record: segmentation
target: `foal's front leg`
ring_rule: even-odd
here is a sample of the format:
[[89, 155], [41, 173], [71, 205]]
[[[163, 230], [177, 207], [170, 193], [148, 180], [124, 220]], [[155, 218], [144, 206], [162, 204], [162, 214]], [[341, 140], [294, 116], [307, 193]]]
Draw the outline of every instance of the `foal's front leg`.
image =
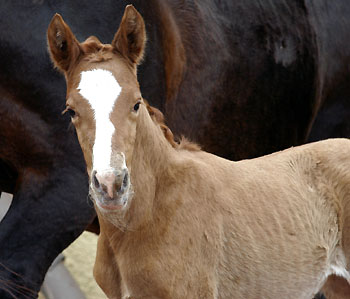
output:
[[96, 258], [94, 267], [93, 271], [94, 277], [96, 281], [108, 298], [113, 299], [121, 299], [121, 280], [118, 266], [115, 260], [115, 256], [110, 246], [108, 238], [101, 232], [98, 239], [97, 248]]

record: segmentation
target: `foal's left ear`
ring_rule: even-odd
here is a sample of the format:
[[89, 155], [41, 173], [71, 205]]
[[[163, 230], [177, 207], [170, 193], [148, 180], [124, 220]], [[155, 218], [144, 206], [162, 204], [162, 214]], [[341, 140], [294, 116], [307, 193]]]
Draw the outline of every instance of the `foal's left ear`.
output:
[[79, 43], [67, 24], [65, 23], [63, 19], [59, 14], [55, 14], [50, 23], [48, 28], [47, 35], [49, 50], [51, 58], [55, 65], [61, 70], [65, 72], [68, 71], [69, 67], [73, 61], [78, 58], [81, 51]]
[[131, 5], [127, 5], [125, 9], [123, 17], [120, 25], [118, 30], [113, 39], [112, 44], [113, 48], [115, 49], [125, 57], [135, 64], [139, 64], [142, 59], [144, 51], [146, 39], [145, 25], [142, 17], [135, 8]]

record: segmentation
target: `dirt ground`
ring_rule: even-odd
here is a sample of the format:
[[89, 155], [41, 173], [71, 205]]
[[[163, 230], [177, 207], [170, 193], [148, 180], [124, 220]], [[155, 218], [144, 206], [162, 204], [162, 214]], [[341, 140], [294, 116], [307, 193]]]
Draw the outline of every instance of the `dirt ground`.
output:
[[85, 295], [87, 299], [102, 299], [106, 298], [106, 297], [95, 281], [93, 277], [92, 271], [96, 255], [97, 237], [94, 233], [84, 232], [81, 236], [66, 249], [63, 253], [65, 257], [64, 263], [78, 284], [82, 291]]
[[[96, 253], [97, 239], [96, 235], [85, 231], [82, 235], [65, 250], [63, 252], [64, 258], [64, 264], [72, 276], [87, 299], [103, 299], [107, 298], [94, 280], [92, 272]], [[39, 295], [39, 299], [46, 299], [44, 295], [41, 292]], [[66, 297], [68, 298], [63, 299], [76, 299]]]

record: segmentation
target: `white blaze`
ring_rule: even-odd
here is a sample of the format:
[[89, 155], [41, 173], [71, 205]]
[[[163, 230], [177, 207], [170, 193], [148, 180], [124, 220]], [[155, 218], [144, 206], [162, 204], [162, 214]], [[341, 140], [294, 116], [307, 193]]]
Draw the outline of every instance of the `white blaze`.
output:
[[99, 172], [111, 168], [110, 164], [112, 151], [112, 136], [114, 132], [114, 126], [110, 119], [110, 114], [118, 97], [121, 92], [121, 88], [112, 73], [106, 70], [99, 69], [88, 71], [81, 72], [81, 80], [78, 87], [80, 93], [88, 102], [94, 112], [96, 130], [95, 133], [95, 140], [93, 148], [93, 169]]

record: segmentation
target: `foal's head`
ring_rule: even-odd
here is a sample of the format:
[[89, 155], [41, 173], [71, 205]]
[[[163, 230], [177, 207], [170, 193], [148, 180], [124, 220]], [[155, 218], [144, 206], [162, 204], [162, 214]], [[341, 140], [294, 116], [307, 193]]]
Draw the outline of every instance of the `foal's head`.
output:
[[[67, 86], [66, 112], [70, 114], [83, 150], [91, 183], [91, 191], [98, 207], [101, 211], [123, 210], [127, 204], [131, 190], [130, 177], [127, 165], [132, 156], [132, 152], [136, 136], [136, 122], [141, 110], [146, 108], [141, 96], [136, 74], [137, 65], [142, 58], [145, 41], [145, 27], [142, 17], [130, 4], [125, 10], [120, 26], [111, 44], [102, 44], [96, 37], [90, 37], [84, 43], [79, 43], [59, 14], [54, 16], [48, 28], [48, 41], [51, 57], [55, 64], [65, 75]], [[118, 138], [114, 138], [117, 134]]]

